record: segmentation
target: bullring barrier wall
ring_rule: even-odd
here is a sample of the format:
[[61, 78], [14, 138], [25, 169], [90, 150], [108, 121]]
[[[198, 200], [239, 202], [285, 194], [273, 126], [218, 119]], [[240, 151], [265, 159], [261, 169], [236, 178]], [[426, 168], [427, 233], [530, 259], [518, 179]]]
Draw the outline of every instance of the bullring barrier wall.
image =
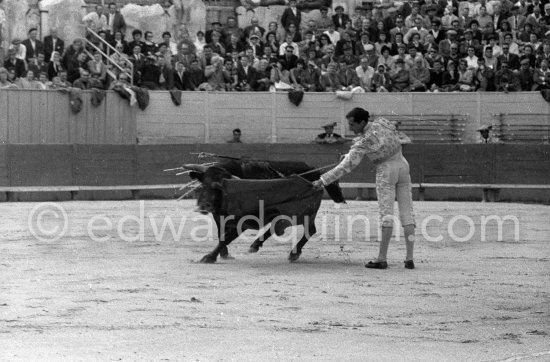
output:
[[12, 90], [0, 90], [0, 144], [159, 144], [222, 143], [229, 139], [233, 128], [241, 128], [245, 143], [307, 143], [312, 141], [317, 133], [322, 132], [320, 126], [329, 122], [339, 121], [336, 132], [345, 134], [344, 115], [352, 108], [357, 106], [364, 107], [374, 114], [419, 115], [442, 114], [465, 115], [467, 120], [462, 143], [480, 143], [476, 129], [482, 124], [491, 124], [495, 122], [494, 114], [502, 113], [531, 114], [550, 114], [550, 106], [538, 92], [494, 93], [374, 93], [354, 94], [351, 100], [339, 99], [332, 93], [306, 93], [301, 104], [296, 106], [290, 102], [286, 93], [228, 93], [182, 92], [182, 105], [175, 106], [168, 91], [150, 92], [150, 104], [144, 112], [135, 106], [131, 107], [114, 92], [109, 91], [100, 106], [94, 107], [91, 103], [92, 92], [82, 92], [83, 108], [77, 115], [71, 112], [69, 95], [56, 91]]
[[[188, 176], [175, 176], [173, 172], [163, 172], [164, 169], [173, 168], [183, 164], [198, 162], [196, 152], [207, 152], [236, 157], [244, 156], [267, 160], [301, 160], [313, 166], [318, 167], [337, 162], [341, 154], [346, 152], [347, 145], [284, 144], [181, 144], [177, 145], [0, 145], [0, 186], [138, 185], [181, 184], [189, 181]], [[411, 144], [404, 147], [404, 153], [411, 166], [411, 174], [413, 183], [488, 183], [511, 184], [550, 184], [550, 145], [506, 145], [494, 144], [460, 145]], [[550, 196], [547, 191], [512, 191], [501, 193], [501, 200], [550, 202]], [[458, 200], [479, 199], [479, 191], [452, 190], [433, 192], [427, 189], [426, 199]], [[343, 182], [374, 182], [374, 166], [366, 159], [354, 172], [344, 178]], [[82, 192], [77, 196], [82, 199], [131, 198], [130, 192], [112, 192]], [[51, 199], [56, 200], [70, 199], [70, 193], [54, 193], [46, 195], [33, 194], [17, 195], [19, 200]], [[178, 190], [142, 192], [143, 197], [173, 197], [178, 195]]]

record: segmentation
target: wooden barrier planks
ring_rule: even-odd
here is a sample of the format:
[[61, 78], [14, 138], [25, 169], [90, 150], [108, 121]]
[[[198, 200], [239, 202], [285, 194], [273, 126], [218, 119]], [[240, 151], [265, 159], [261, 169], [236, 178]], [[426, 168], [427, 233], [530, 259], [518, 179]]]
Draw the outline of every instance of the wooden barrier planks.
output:
[[509, 144], [507, 145], [494, 145], [495, 153], [494, 165], [495, 169], [495, 175], [492, 183], [507, 183], [530, 184], [545, 184], [549, 183], [550, 177], [549, 173], [550, 169], [550, 145], [519, 145]]
[[186, 163], [197, 163], [197, 156], [190, 154], [197, 152], [197, 145], [141, 145], [136, 148], [137, 166], [137, 182], [141, 184], [157, 184], [184, 183], [190, 180], [184, 176], [175, 176], [178, 171], [164, 172], [165, 169], [171, 169], [181, 166]]
[[431, 145], [426, 144], [424, 150], [423, 182], [432, 183], [490, 183], [493, 176], [493, 155], [494, 149], [483, 144], [477, 145], [457, 145], [453, 144]]
[[9, 186], [10, 184], [9, 166], [8, 159], [8, 146], [4, 145], [0, 145], [0, 185], [5, 186]]
[[74, 183], [72, 171], [74, 148], [69, 145], [11, 145], [7, 147], [7, 154], [10, 182], [10, 186], [30, 186], [53, 185], [70, 185]]
[[125, 185], [138, 183], [136, 177], [137, 172], [136, 147], [129, 145], [75, 145], [74, 162], [74, 183], [77, 185]]

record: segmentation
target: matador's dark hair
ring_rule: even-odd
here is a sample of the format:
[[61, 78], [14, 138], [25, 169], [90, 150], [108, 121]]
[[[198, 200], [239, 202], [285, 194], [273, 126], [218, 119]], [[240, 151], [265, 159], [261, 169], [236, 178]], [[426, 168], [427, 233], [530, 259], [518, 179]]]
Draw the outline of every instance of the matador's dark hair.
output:
[[356, 123], [360, 123], [364, 120], [367, 124], [368, 123], [370, 114], [369, 113], [369, 112], [362, 108], [357, 107], [353, 109], [346, 115], [346, 119], [347, 118], [353, 117], [353, 121]]

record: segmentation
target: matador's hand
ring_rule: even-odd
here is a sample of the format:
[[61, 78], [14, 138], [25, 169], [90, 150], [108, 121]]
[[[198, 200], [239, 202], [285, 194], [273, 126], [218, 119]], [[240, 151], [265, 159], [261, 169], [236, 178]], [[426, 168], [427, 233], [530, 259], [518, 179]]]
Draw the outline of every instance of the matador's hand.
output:
[[322, 190], [324, 186], [321, 180], [317, 180], [313, 182], [313, 188], [316, 190]]

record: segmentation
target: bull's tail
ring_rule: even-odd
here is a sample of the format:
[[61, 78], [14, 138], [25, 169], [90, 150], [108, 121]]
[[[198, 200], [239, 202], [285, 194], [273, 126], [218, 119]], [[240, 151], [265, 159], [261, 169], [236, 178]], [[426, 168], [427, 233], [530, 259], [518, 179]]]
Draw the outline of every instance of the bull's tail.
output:
[[325, 185], [325, 189], [331, 198], [335, 203], [345, 203], [345, 198], [344, 198], [342, 190], [339, 185], [338, 181], [336, 181], [332, 183], [326, 186]]

